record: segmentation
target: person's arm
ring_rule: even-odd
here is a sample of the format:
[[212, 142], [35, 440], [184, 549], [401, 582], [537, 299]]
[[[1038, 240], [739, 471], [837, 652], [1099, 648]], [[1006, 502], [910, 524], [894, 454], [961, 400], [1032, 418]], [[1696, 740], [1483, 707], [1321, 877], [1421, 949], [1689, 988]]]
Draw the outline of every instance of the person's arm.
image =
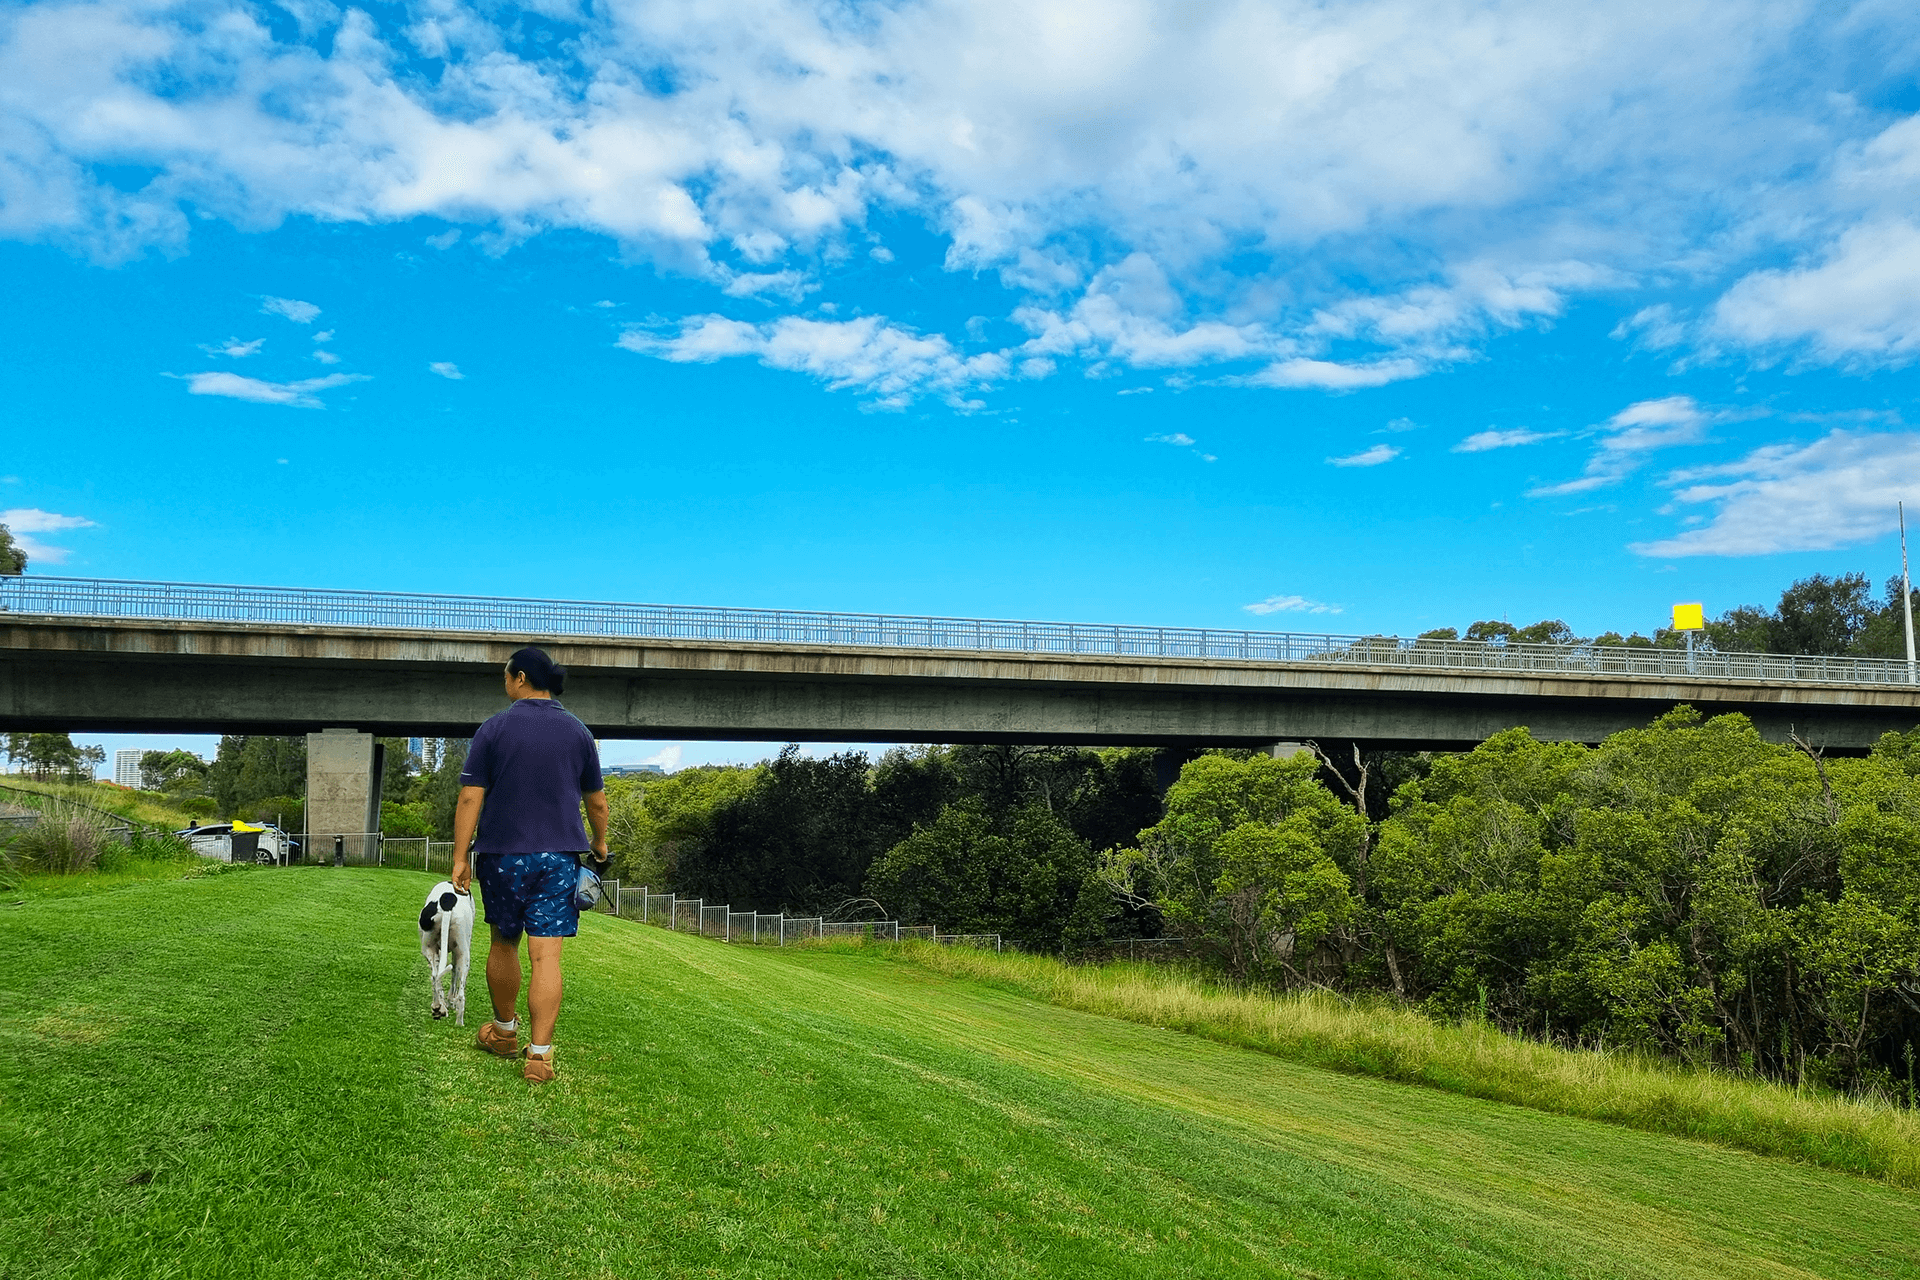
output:
[[453, 864], [450, 879], [458, 891], [465, 893], [470, 892], [471, 870], [469, 851], [483, 806], [486, 788], [470, 785], [461, 787], [454, 817], [454, 846]]
[[606, 794], [603, 788], [584, 796], [587, 819], [592, 831], [592, 848], [597, 861], [604, 863], [608, 856], [607, 836], [609, 817], [609, 807]]

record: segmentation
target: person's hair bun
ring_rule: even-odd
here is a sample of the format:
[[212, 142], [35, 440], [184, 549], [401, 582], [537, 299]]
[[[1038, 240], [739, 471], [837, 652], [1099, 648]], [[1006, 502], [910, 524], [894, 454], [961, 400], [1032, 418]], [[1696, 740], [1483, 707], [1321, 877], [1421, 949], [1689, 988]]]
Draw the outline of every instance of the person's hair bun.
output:
[[524, 675], [532, 686], [537, 690], [557, 695], [563, 691], [567, 670], [565, 666], [553, 662], [544, 651], [536, 647], [527, 647], [514, 652], [506, 667], [509, 675]]

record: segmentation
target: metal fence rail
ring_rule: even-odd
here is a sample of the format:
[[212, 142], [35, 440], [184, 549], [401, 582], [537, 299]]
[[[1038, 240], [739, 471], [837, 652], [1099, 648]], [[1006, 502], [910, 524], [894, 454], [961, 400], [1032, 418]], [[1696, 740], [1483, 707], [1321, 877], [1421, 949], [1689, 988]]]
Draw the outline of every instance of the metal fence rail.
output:
[[849, 937], [872, 941], [920, 940], [1002, 950], [1000, 935], [941, 935], [934, 926], [904, 926], [895, 920], [855, 922], [828, 921], [821, 917], [797, 917], [749, 910], [737, 911], [727, 905], [710, 905], [699, 899], [685, 899], [670, 893], [654, 893], [648, 886], [626, 887], [617, 879], [606, 880], [597, 910], [676, 931], [695, 933], [727, 942], [782, 946], [803, 940]]
[[1658, 676], [1799, 683], [1908, 684], [1913, 678], [1904, 660], [1702, 652], [1616, 646], [1525, 644], [1373, 636], [768, 610], [23, 576], [0, 576], [0, 611], [42, 616], [481, 632], [533, 638], [576, 636], [1214, 660], [1254, 663], [1331, 663], [1469, 672]]

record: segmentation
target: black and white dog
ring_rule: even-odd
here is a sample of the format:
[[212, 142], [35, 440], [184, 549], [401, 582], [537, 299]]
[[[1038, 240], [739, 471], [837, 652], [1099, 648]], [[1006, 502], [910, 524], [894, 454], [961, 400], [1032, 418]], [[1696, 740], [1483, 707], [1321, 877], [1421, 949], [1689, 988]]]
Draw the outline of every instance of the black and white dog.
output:
[[471, 938], [474, 921], [474, 900], [471, 894], [460, 894], [450, 881], [441, 881], [431, 888], [419, 917], [421, 948], [431, 967], [433, 986], [431, 1013], [436, 1020], [445, 1018], [450, 1006], [456, 1016], [457, 1025], [464, 1026], [465, 988], [471, 961]]

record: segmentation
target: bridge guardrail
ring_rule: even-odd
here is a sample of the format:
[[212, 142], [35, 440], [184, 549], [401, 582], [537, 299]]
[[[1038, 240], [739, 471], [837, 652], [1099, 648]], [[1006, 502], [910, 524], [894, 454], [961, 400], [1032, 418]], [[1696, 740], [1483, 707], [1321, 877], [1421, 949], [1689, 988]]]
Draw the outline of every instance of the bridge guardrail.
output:
[[60, 617], [487, 632], [516, 637], [676, 639], [990, 652], [1227, 660], [1256, 663], [1346, 663], [1468, 673], [1612, 675], [1755, 680], [1773, 683], [1911, 684], [1913, 674], [1902, 660], [1629, 648], [1622, 646], [1523, 644], [1356, 635], [718, 608], [602, 602], [21, 576], [0, 576], [0, 611]]

